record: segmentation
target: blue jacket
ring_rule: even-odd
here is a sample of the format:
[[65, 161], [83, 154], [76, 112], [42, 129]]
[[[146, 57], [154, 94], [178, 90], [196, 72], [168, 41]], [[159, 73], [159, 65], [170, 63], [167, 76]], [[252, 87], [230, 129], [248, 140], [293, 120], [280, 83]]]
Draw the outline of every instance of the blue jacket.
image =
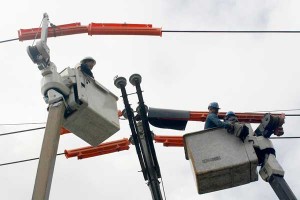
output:
[[209, 113], [206, 119], [204, 129], [215, 128], [226, 128], [226, 129], [230, 127], [230, 124], [228, 123], [222, 122], [215, 113]]

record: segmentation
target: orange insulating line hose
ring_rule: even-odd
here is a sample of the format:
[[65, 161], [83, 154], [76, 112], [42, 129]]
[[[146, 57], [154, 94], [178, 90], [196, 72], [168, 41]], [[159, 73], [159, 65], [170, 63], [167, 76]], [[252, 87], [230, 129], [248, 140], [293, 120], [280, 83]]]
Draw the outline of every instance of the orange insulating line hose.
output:
[[163, 143], [163, 145], [167, 147], [171, 146], [176, 147], [182, 147], [184, 146], [183, 141], [183, 136], [166, 136], [154, 135], [154, 138], [155, 142], [159, 143]]
[[129, 148], [130, 143], [128, 139], [126, 138], [123, 139], [110, 142], [103, 143], [97, 146], [98, 147], [89, 146], [71, 150], [66, 150], [64, 151], [66, 158], [76, 157], [77, 155], [78, 159], [81, 159], [86, 158], [94, 156], [106, 154], [120, 151], [124, 150], [128, 150]]
[[[265, 113], [235, 113], [239, 121], [239, 122], [252, 123], [260, 123]], [[190, 118], [187, 120], [192, 121], [199, 121], [203, 122], [205, 121], [208, 114], [208, 112], [191, 111], [190, 114]], [[225, 112], [222, 112], [218, 113], [219, 118], [224, 118], [226, 114]], [[271, 114], [274, 116], [280, 116], [284, 117], [284, 114], [279, 114], [275, 113], [277, 114]]]
[[88, 34], [91, 35], [139, 35], [158, 36], [162, 36], [162, 32], [161, 28], [152, 28], [152, 24], [122, 24], [102, 23], [90, 23], [88, 26]]
[[[57, 26], [48, 28], [48, 37], [55, 37], [60, 36], [77, 34], [86, 33], [88, 32], [87, 26], [83, 26], [79, 23], [72, 23], [70, 24], [59, 25]], [[18, 31], [19, 41], [30, 40], [35, 39], [39, 39], [41, 36], [41, 28], [32, 28], [30, 29], [21, 29]]]
[[[82, 26], [80, 22], [75, 23], [60, 25], [48, 28], [48, 37], [53, 37], [69, 35], [87, 33], [90, 35], [139, 35], [158, 36], [162, 36], [162, 32], [161, 28], [152, 28], [152, 24], [124, 24], [102, 23], [91, 23], [87, 26]], [[19, 41], [38, 39], [41, 37], [41, 28], [33, 28], [29, 29], [20, 29], [18, 32], [18, 37]]]

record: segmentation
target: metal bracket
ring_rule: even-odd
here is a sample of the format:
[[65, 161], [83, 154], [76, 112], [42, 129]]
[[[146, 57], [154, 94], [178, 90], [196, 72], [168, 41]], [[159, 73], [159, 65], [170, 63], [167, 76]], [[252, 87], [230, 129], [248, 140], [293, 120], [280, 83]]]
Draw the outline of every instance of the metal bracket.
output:
[[61, 76], [57, 71], [55, 64], [51, 62], [49, 67], [45, 69], [41, 70], [43, 77], [41, 81], [41, 92], [44, 96], [44, 99], [48, 99], [51, 98], [47, 96], [49, 90], [55, 90], [62, 94], [64, 96], [68, 96], [70, 92], [70, 88], [65, 84]]
[[262, 136], [249, 136], [249, 140], [253, 141], [253, 145], [254, 147], [259, 149], [262, 150], [270, 148], [274, 149], [272, 142], [268, 139]]
[[41, 40], [37, 42], [38, 43], [34, 46], [28, 46], [27, 48], [27, 52], [32, 61], [37, 64], [39, 69], [41, 70], [46, 68], [49, 66], [50, 58], [50, 50], [48, 46], [47, 46], [48, 26], [49, 22], [49, 18], [47, 13], [44, 13], [43, 17], [41, 35]]
[[53, 104], [62, 100], [64, 100], [63, 96], [62, 94], [58, 92], [53, 89], [49, 89], [51, 90], [48, 90], [47, 94], [48, 98], [47, 97], [46, 101], [49, 105], [52, 104]]
[[262, 179], [268, 182], [269, 182], [271, 176], [274, 175], [278, 175], [282, 177], [284, 176], [284, 171], [280, 164], [279, 164], [277, 160], [273, 154], [269, 154], [267, 158], [265, 160], [264, 166], [260, 169], [259, 173]]

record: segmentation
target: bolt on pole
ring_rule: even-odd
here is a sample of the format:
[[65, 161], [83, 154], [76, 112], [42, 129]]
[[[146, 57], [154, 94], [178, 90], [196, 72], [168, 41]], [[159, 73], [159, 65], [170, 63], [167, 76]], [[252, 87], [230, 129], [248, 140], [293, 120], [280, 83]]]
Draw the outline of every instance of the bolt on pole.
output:
[[65, 108], [63, 101], [59, 101], [58, 103], [51, 104], [49, 107], [49, 111], [48, 116], [42, 147], [37, 171], [34, 188], [32, 198], [32, 200], [48, 200], [51, 186], [54, 169], [59, 141], [60, 135], [60, 129], [62, 125]]

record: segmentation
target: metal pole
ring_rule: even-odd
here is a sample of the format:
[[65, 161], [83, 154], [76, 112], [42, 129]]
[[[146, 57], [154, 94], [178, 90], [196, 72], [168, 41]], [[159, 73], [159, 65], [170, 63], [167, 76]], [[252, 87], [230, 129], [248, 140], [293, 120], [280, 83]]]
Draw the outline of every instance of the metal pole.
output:
[[132, 111], [131, 107], [129, 103], [127, 92], [125, 87], [127, 83], [126, 79], [123, 77], [119, 77], [114, 80], [114, 82], [115, 86], [121, 90], [123, 100], [128, 118], [130, 128], [132, 133], [132, 137], [134, 142], [135, 147], [138, 157], [142, 170], [143, 175], [145, 180], [148, 180], [147, 169], [146, 163], [145, 163], [142, 155], [143, 153], [141, 148], [139, 139], [137, 131], [137, 127], [134, 119], [134, 115]]
[[38, 167], [35, 182], [32, 198], [32, 200], [48, 200], [51, 186], [56, 157], [59, 142], [60, 134], [60, 129], [62, 124], [65, 108], [63, 101], [59, 101], [59, 102], [49, 105], [49, 110], [47, 122], [44, 136]]
[[130, 76], [130, 83], [136, 87], [137, 94], [139, 101], [140, 113], [142, 121], [144, 131], [146, 139], [146, 141], [149, 147], [151, 154], [150, 154], [153, 160], [155, 169], [159, 178], [161, 178], [161, 174], [157, 158], [156, 153], [154, 146], [150, 128], [146, 111], [141, 88], [140, 84], [142, 79], [142, 77], [138, 74], [134, 74]]
[[162, 196], [159, 184], [160, 184], [158, 180], [158, 175], [156, 171], [155, 170], [153, 161], [149, 147], [146, 140], [146, 136], [143, 127], [141, 120], [137, 125], [138, 126], [139, 134], [141, 142], [141, 146], [144, 151], [144, 158], [146, 165], [151, 167], [148, 167], [148, 175], [149, 173], [148, 183], [147, 183], [149, 188], [151, 192], [152, 198], [154, 200], [161, 200], [163, 199]]
[[49, 17], [47, 13], [44, 13], [43, 18], [41, 33], [41, 37], [40, 37], [42, 42], [47, 43], [48, 27], [49, 21]]
[[297, 200], [296, 196], [295, 196], [290, 188], [283, 177], [274, 175], [273, 174], [270, 178], [269, 183], [278, 197], [279, 199], [290, 200]]
[[[127, 97], [127, 93], [125, 88], [126, 84], [126, 79], [122, 77], [117, 77], [114, 82], [115, 86], [121, 89], [123, 99], [125, 106], [126, 111], [135, 144], [137, 152], [141, 165], [145, 180], [149, 180], [147, 184], [150, 190], [151, 194], [153, 200], [162, 200], [162, 195], [160, 189], [158, 178], [158, 174], [157, 171], [158, 165], [155, 166], [151, 149], [148, 143], [146, 134], [143, 127], [143, 122], [139, 121], [137, 124], [136, 122]], [[150, 132], [147, 133], [151, 136]], [[151, 137], [151, 142], [153, 142], [152, 139]]]

